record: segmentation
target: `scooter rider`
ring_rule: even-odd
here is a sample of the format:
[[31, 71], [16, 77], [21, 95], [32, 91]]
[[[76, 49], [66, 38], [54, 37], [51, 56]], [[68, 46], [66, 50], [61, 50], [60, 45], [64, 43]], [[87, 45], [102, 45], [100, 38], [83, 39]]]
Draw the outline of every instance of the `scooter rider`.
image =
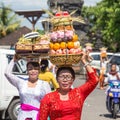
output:
[[[120, 74], [118, 68], [118, 67], [115, 63], [111, 65], [110, 72], [107, 73], [105, 79], [104, 83], [105, 82], [107, 85], [110, 80], [120, 80]], [[107, 90], [107, 92], [109, 88], [108, 86]]]
[[116, 118], [118, 113], [119, 113], [120, 107], [120, 95], [119, 97], [120, 91], [120, 86], [119, 88], [120, 82], [120, 74], [117, 69], [117, 65], [116, 64], [112, 64], [111, 67], [109, 74], [108, 72], [107, 75], [106, 80], [109, 84], [109, 86], [106, 91], [105, 94], [106, 92], [106, 106], [107, 110], [111, 113], [113, 118], [115, 119]]

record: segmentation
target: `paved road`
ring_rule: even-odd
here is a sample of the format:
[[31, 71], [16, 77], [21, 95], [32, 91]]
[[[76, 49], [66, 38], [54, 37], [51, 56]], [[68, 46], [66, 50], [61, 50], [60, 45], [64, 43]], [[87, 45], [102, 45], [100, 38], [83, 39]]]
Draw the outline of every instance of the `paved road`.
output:
[[[83, 107], [82, 120], [114, 120], [111, 116], [111, 114], [107, 111], [105, 103], [106, 96], [105, 94], [105, 90], [102, 90], [98, 89], [98, 85], [95, 90], [88, 96], [85, 102]], [[76, 75], [76, 79], [74, 83], [74, 87], [76, 87], [84, 83], [85, 82], [85, 78], [84, 80], [85, 76], [84, 78], [82, 77], [84, 76]], [[120, 120], [120, 114], [118, 115], [116, 120]]]

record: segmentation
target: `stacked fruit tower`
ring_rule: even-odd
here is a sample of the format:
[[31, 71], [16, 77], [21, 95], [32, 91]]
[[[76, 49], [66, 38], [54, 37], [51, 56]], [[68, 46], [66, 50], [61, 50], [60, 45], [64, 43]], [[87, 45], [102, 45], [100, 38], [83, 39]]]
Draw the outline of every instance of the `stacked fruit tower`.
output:
[[56, 13], [54, 17], [53, 16], [51, 21], [52, 25], [52, 29], [50, 35], [50, 60], [53, 64], [60, 65], [66, 65], [64, 64], [69, 65], [76, 64], [80, 61], [81, 55], [82, 50], [81, 47], [79, 40], [79, 38], [75, 31], [73, 27], [73, 20], [70, 14], [66, 11], [60, 11]]

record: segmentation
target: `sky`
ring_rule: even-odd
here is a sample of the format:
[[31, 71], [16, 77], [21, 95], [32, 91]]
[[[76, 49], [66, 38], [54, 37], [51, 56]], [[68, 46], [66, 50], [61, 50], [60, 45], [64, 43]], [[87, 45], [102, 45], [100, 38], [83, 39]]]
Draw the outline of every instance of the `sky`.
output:
[[[46, 9], [48, 8], [47, 1], [48, 0], [0, 0], [0, 4], [2, 1], [4, 4], [4, 5], [8, 6], [9, 4], [10, 8], [11, 8], [16, 11], [25, 10], [27, 11], [32, 10], [39, 10]], [[21, 21], [21, 26], [26, 26], [30, 28], [32, 28], [32, 26], [30, 22], [26, 19], [21, 16], [18, 18], [21, 19], [22, 23]], [[98, 2], [102, 0], [84, 0], [84, 5], [89, 6], [97, 5], [95, 4]], [[36, 29], [40, 29], [38, 28], [42, 29], [41, 27], [41, 23], [39, 22], [38, 21], [35, 27]], [[44, 19], [44, 15], [43, 17], [40, 19]]]
[[93, 6], [97, 4], [95, 3], [102, 1], [100, 0], [84, 0], [84, 5], [89, 6]]

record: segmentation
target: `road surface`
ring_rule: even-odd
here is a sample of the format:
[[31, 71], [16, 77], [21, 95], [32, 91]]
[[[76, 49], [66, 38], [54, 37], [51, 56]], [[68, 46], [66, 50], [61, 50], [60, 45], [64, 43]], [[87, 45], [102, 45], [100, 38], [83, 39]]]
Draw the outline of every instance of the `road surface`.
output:
[[[114, 120], [109, 112], [107, 111], [105, 101], [106, 99], [105, 90], [101, 90], [97, 87], [99, 87], [98, 85], [95, 90], [88, 96], [85, 102], [83, 107], [82, 118], [81, 120]], [[80, 75], [76, 75], [76, 80], [74, 82], [73, 86], [76, 87], [83, 84], [85, 81], [85, 75], [84, 77]], [[120, 120], [120, 115], [119, 113], [116, 120]]]

